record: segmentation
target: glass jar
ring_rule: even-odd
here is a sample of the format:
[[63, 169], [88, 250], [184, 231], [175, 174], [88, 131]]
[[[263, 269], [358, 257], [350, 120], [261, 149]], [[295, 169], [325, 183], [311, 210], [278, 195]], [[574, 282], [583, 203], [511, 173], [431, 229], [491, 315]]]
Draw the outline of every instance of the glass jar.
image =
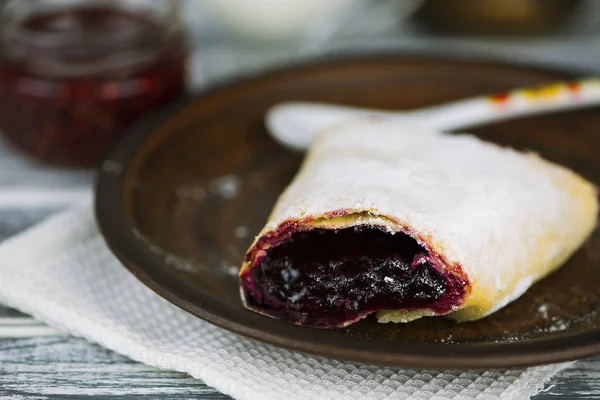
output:
[[184, 28], [180, 20], [178, 0], [10, 0], [0, 13], [0, 130], [11, 143], [25, 152], [47, 162], [64, 165], [93, 165], [102, 159], [130, 125], [142, 116], [171, 101], [185, 90], [188, 50]]

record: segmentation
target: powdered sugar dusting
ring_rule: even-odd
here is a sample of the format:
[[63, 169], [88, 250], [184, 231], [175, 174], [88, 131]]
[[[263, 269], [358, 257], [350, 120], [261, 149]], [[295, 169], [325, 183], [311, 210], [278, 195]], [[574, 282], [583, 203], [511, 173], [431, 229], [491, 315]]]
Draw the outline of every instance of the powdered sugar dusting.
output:
[[210, 184], [211, 190], [222, 197], [226, 199], [232, 199], [236, 197], [239, 191], [241, 182], [238, 176], [232, 175], [227, 175], [214, 180]]
[[248, 228], [244, 226], [237, 226], [235, 229], [234, 233], [236, 238], [241, 239], [245, 238], [248, 236], [249, 232]]
[[203, 187], [196, 185], [182, 185], [177, 188], [175, 192], [177, 197], [181, 200], [187, 199], [191, 199], [195, 201], [200, 201], [204, 199], [207, 195], [206, 191]]
[[119, 163], [115, 161], [109, 160], [105, 160], [102, 165], [102, 169], [104, 172], [111, 173], [117, 175], [121, 173], [123, 169], [122, 165]]
[[237, 277], [239, 272], [239, 267], [232, 265], [228, 265], [225, 270], [227, 274], [232, 276]]
[[239, 266], [234, 265], [226, 260], [222, 260], [220, 264], [220, 268], [221, 272], [226, 274], [230, 276], [237, 277], [239, 272]]
[[153, 253], [162, 257], [165, 264], [175, 268], [178, 270], [186, 272], [194, 272], [207, 268], [202, 264], [170, 252], [157, 245], [137, 229], [133, 229], [132, 232], [136, 238], [144, 242], [150, 250]]
[[569, 323], [559, 319], [558, 318], [551, 326], [546, 329], [547, 332], [554, 332], [563, 331], [568, 329], [570, 324]]

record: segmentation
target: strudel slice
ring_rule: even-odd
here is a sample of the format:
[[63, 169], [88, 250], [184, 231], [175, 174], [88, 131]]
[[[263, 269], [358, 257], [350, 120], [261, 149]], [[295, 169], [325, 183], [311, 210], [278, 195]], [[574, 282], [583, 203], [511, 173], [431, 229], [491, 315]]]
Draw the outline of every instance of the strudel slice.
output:
[[248, 251], [240, 273], [241, 296], [246, 307], [262, 314], [294, 323], [322, 328], [343, 327], [375, 312], [380, 322], [406, 322], [425, 316], [443, 315], [458, 321], [474, 320], [487, 316], [520, 296], [535, 282], [546, 276], [566, 261], [592, 232], [596, 222], [598, 207], [596, 187], [566, 168], [547, 161], [532, 153], [524, 153], [496, 145], [465, 134], [444, 134], [397, 122], [370, 120], [344, 125], [322, 133], [312, 147], [296, 177], [279, 199], [267, 223]]

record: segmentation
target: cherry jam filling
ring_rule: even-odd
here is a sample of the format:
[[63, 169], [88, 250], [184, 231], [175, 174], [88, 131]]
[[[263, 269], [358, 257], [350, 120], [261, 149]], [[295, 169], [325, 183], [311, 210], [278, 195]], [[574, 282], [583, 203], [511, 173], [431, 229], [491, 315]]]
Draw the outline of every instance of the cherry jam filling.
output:
[[378, 310], [409, 310], [419, 308], [428, 308], [441, 313], [448, 312], [463, 299], [464, 283], [451, 274], [444, 274], [432, 264], [427, 251], [408, 235], [401, 233], [391, 234], [374, 227], [361, 227], [336, 230], [319, 229], [294, 233], [283, 243], [269, 250], [241, 279], [248, 306], [276, 318], [295, 323], [323, 328], [344, 326]]

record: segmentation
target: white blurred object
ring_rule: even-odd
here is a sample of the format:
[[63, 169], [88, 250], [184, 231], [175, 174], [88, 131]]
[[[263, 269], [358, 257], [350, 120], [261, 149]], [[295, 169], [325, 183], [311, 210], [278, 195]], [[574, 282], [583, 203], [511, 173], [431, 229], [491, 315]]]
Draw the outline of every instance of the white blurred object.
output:
[[291, 39], [302, 35], [311, 26], [319, 23], [321, 19], [326, 18], [336, 12], [340, 12], [344, 8], [357, 0], [220, 0], [204, 0], [204, 4], [209, 8], [233, 31], [240, 36], [247, 38], [258, 39], [280, 40]]

